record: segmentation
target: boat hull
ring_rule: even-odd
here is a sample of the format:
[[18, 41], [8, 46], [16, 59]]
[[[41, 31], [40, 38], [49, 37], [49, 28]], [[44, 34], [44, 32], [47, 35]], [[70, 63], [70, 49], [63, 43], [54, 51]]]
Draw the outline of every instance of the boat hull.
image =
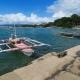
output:
[[27, 56], [31, 56], [34, 52], [35, 51], [28, 52], [22, 51], [24, 55], [25, 54]]

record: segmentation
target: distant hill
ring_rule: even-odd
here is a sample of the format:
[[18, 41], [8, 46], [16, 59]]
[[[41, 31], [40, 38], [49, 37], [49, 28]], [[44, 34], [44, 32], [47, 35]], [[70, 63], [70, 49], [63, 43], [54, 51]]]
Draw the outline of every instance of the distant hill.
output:
[[3, 24], [1, 25], [0, 26], [1, 27], [15, 27], [13, 26], [20, 27], [37, 27], [37, 25], [35, 24]]
[[55, 22], [50, 22], [46, 24], [41, 24], [41, 26], [48, 27], [53, 26], [64, 27], [65, 28], [66, 27], [71, 28], [72, 27], [79, 26], [80, 24], [80, 16], [76, 14], [74, 14], [70, 17], [63, 17], [54, 21]]

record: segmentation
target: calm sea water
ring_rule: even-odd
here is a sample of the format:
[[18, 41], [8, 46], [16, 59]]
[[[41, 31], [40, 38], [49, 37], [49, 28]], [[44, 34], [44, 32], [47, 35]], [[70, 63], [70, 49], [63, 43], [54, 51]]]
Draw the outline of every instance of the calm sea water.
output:
[[[38, 57], [44, 54], [48, 51], [48, 52], [53, 51], [62, 51], [71, 47], [76, 46], [74, 45], [79, 45], [80, 43], [80, 39], [76, 38], [71, 38], [63, 37], [58, 33], [65, 31], [71, 31], [69, 32], [74, 31], [79, 32], [79, 30], [66, 29], [58, 28], [17, 28], [16, 31], [17, 29], [17, 33], [18, 37], [28, 37], [34, 39], [35, 39], [44, 43], [52, 45], [51, 46], [50, 48], [38, 49], [35, 51], [35, 55], [32, 57], [28, 57], [26, 56], [22, 53], [18, 51], [16, 52], [10, 52], [4, 53], [0, 53], [0, 75], [4, 74], [17, 68], [19, 68], [31, 63], [31, 61], [35, 58], [33, 57]], [[10, 35], [13, 31], [7, 28], [0, 28], [0, 39], [6, 39], [10, 37]]]

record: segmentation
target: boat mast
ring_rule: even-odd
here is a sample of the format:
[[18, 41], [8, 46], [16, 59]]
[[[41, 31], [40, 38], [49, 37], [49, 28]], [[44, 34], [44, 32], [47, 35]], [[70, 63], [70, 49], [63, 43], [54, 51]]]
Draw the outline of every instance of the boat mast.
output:
[[13, 34], [11, 34], [11, 38], [9, 39], [16, 39], [17, 38], [16, 33], [16, 28], [14, 23], [13, 25]]
[[14, 23], [14, 37], [16, 38], [17, 37], [16, 32], [16, 27]]

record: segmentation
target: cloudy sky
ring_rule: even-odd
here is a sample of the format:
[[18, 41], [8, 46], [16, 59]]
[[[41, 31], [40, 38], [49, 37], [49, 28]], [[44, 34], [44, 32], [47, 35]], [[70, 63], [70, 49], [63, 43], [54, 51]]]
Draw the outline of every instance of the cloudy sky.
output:
[[41, 23], [53, 21], [58, 18], [64, 17], [65, 16], [69, 16], [73, 14], [80, 14], [80, 0], [0, 0], [0, 22], [1, 24], [6, 23], [35, 23], [33, 24], [37, 23]]

